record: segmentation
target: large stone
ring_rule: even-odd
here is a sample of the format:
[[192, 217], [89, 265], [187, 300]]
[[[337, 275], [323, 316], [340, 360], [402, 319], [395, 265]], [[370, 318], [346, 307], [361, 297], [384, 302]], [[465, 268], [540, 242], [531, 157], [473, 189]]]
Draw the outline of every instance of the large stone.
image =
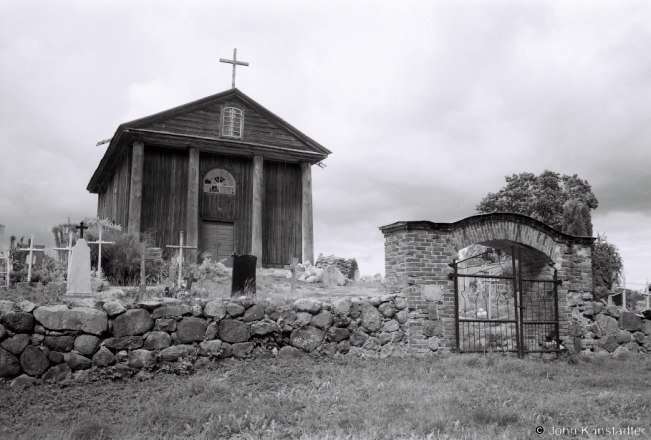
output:
[[254, 345], [250, 342], [245, 342], [243, 343], [238, 343], [232, 344], [232, 353], [233, 357], [240, 359], [244, 359], [250, 356], [253, 351]]
[[316, 349], [321, 343], [324, 337], [324, 332], [312, 326], [309, 326], [304, 328], [296, 329], [291, 333], [290, 340], [291, 345], [299, 349], [310, 350]]
[[0, 346], [6, 350], [14, 355], [19, 356], [28, 345], [30, 344], [31, 340], [30, 336], [27, 334], [17, 334], [7, 339], [0, 344]]
[[361, 324], [362, 328], [370, 332], [374, 332], [380, 330], [383, 324], [382, 318], [377, 308], [376, 308], [369, 304], [364, 304], [362, 307]]
[[25, 373], [31, 376], [39, 376], [45, 373], [50, 366], [50, 363], [47, 356], [35, 346], [28, 346], [23, 352], [20, 358], [20, 363], [22, 368]]
[[56, 351], [49, 351], [48, 355], [48, 359], [54, 364], [60, 364], [64, 362], [64, 357], [63, 353]]
[[338, 327], [346, 327], [351, 323], [351, 319], [347, 316], [337, 315], [335, 315], [333, 322], [333, 326]]
[[209, 341], [205, 341], [200, 344], [200, 356], [219, 356], [222, 352], [222, 340], [211, 340]]
[[41, 382], [39, 379], [24, 374], [16, 378], [11, 382], [10, 387], [15, 388], [13, 387], [22, 388], [33, 385], [38, 384]]
[[407, 322], [408, 318], [408, 311], [405, 309], [400, 311], [394, 315], [394, 319], [400, 324], [403, 324]]
[[631, 341], [632, 337], [631, 338], [631, 333], [625, 330], [620, 330], [616, 335], [617, 342], [620, 344], [625, 344]]
[[0, 326], [0, 342], [5, 339], [8, 335], [8, 334], [5, 328], [1, 323]]
[[324, 330], [332, 326], [334, 319], [332, 313], [323, 309], [322, 311], [314, 316], [311, 320], [311, 325]]
[[265, 313], [270, 320], [277, 321], [280, 317], [280, 310], [276, 307], [272, 305], [265, 308]]
[[225, 319], [220, 322], [219, 331], [219, 336], [221, 340], [230, 343], [235, 343], [244, 342], [248, 340], [250, 336], [249, 327], [243, 322], [229, 319]]
[[605, 306], [604, 305], [601, 301], [596, 301], [592, 303], [592, 307], [594, 315], [601, 313]]
[[176, 318], [184, 316], [188, 316], [192, 315], [192, 309], [189, 305], [183, 304], [173, 304], [159, 307], [152, 312], [152, 319], [167, 318]]
[[258, 321], [264, 319], [265, 315], [265, 306], [261, 304], [257, 304], [252, 306], [247, 309], [242, 319], [245, 322], [249, 322]]
[[397, 296], [396, 297], [394, 301], [394, 305], [397, 310], [402, 310], [406, 308], [407, 306], [407, 300], [405, 297]]
[[226, 310], [229, 316], [233, 318], [236, 318], [241, 316], [244, 315], [246, 309], [240, 304], [236, 303], [230, 303], [226, 305]]
[[62, 352], [68, 352], [72, 350], [74, 346], [75, 336], [46, 336], [43, 343], [44, 346], [51, 350]]
[[435, 337], [433, 337], [428, 340], [428, 346], [431, 351], [437, 351], [439, 348], [439, 339]]
[[633, 341], [629, 342], [630, 343], [625, 344], [625, 346], [629, 351], [629, 352], [633, 354], [637, 354], [639, 351], [639, 347], [637, 343]]
[[106, 347], [115, 351], [124, 350], [129, 350], [138, 349], [142, 347], [144, 342], [142, 336], [121, 336], [123, 337], [112, 338], [105, 340], [104, 344]]
[[[645, 319], [642, 324], [641, 332], [642, 331], [646, 336], [651, 335], [651, 320]], [[2, 339], [0, 336], [0, 340]]]
[[221, 301], [211, 301], [206, 304], [203, 310], [203, 315], [208, 318], [212, 318], [216, 320], [221, 320], [225, 318], [226, 314], [226, 308]]
[[34, 318], [44, 327], [49, 330], [76, 330], [95, 335], [99, 335], [108, 330], [108, 319], [107, 314], [103, 311], [91, 308], [81, 307], [70, 309], [64, 305], [56, 305], [52, 306], [42, 306], [35, 309], [33, 313]]
[[611, 305], [613, 306], [609, 306], [605, 307], [605, 313], [610, 316], [614, 318], [619, 318], [621, 314], [621, 310], [619, 306]]
[[113, 354], [110, 350], [103, 346], [93, 355], [92, 361], [96, 366], [101, 367], [112, 365], [116, 362], [115, 356]]
[[285, 346], [281, 348], [280, 349], [278, 353], [278, 357], [282, 359], [296, 359], [304, 357], [305, 355], [304, 353], [296, 348], [289, 346]]
[[64, 381], [72, 372], [71, 368], [67, 364], [63, 363], [52, 367], [41, 377], [44, 382], [52, 382], [56, 383]]
[[83, 356], [73, 352], [64, 354], [66, 364], [73, 370], [83, 370], [88, 369], [92, 367], [92, 361], [89, 359]]
[[600, 329], [602, 334], [607, 336], [608, 335], [614, 335], [619, 331], [619, 327], [617, 322], [614, 318], [601, 314], [597, 315], [595, 320]]
[[6, 314], [11, 313], [15, 311], [15, 303], [11, 301], [4, 300], [0, 300], [0, 318], [1, 318]]
[[383, 333], [384, 332], [394, 332], [399, 330], [399, 323], [394, 320], [390, 320], [385, 322], [382, 328]]
[[614, 358], [620, 358], [625, 359], [629, 357], [630, 355], [630, 351], [624, 346], [619, 346], [613, 351], [611, 356]]
[[89, 357], [93, 355], [99, 344], [101, 340], [97, 337], [92, 335], [79, 335], [74, 341], [74, 349], [83, 355]]
[[189, 343], [203, 341], [207, 327], [207, 323], [204, 319], [193, 317], [184, 317], [181, 321], [177, 323], [177, 339], [180, 344], [187, 344]]
[[124, 336], [141, 335], [153, 329], [154, 321], [150, 313], [143, 309], [132, 309], [118, 316], [113, 322], [113, 336], [117, 338]]
[[635, 332], [633, 331], [638, 331], [642, 329], [642, 318], [631, 312], [622, 312], [619, 321], [619, 326], [624, 330]]
[[2, 319], [2, 324], [9, 330], [14, 333], [31, 333], [34, 327], [34, 318], [31, 313], [21, 312], [13, 312], [5, 315]]
[[179, 358], [191, 356], [196, 350], [195, 346], [189, 345], [176, 345], [165, 349], [160, 352], [160, 359], [163, 361], [170, 362], [178, 360]]
[[205, 336], [204, 340], [210, 340], [214, 339], [218, 337], [218, 324], [215, 322], [211, 322], [208, 326], [206, 330]]
[[347, 329], [343, 328], [334, 327], [330, 327], [326, 332], [326, 336], [328, 340], [335, 342], [339, 342], [349, 337], [351, 333]]
[[236, 298], [244, 308], [247, 309], [254, 305], [255, 303], [253, 299], [252, 298], [245, 295], [240, 296]]
[[3, 378], [16, 376], [20, 373], [21, 369], [20, 364], [18, 358], [8, 351], [0, 347], [0, 378]]
[[600, 346], [605, 349], [609, 352], [613, 352], [619, 345], [619, 344], [616, 337], [611, 335], [601, 339], [600, 342]]
[[393, 333], [390, 333], [383, 331], [379, 333], [378, 338], [381, 344], [384, 345], [392, 340], [393, 336]]
[[313, 315], [308, 312], [299, 312], [297, 313], [296, 314], [296, 319], [294, 323], [295, 328], [296, 327], [304, 327], [310, 324], [310, 323], [312, 319]]
[[395, 308], [392, 304], [388, 302], [384, 302], [378, 307], [378, 311], [385, 317], [387, 318], [391, 318], [394, 314], [395, 312]]
[[377, 351], [381, 348], [381, 344], [378, 338], [374, 337], [369, 337], [364, 343], [362, 348], [367, 349], [365, 350]]
[[118, 301], [109, 301], [103, 304], [103, 308], [106, 312], [108, 316], [112, 318], [126, 312], [126, 308]]
[[337, 315], [343, 316], [347, 316], [350, 312], [351, 307], [352, 303], [350, 298], [341, 298], [333, 301], [333, 312]]
[[163, 305], [161, 301], [157, 300], [145, 300], [147, 301], [142, 301], [138, 303], [138, 306], [143, 309], [147, 310], [148, 312], [152, 312], [157, 308]]
[[129, 355], [129, 366], [140, 369], [145, 368], [153, 364], [155, 360], [152, 352], [148, 350], [142, 349], [138, 349], [130, 352]]
[[356, 330], [358, 331], [353, 332], [350, 337], [350, 344], [355, 347], [361, 347], [365, 342], [368, 338], [369, 336], [361, 330]]
[[169, 334], [165, 332], [155, 331], [151, 331], [147, 337], [144, 342], [144, 349], [149, 350], [158, 350], [166, 348], [171, 345], [171, 338]]
[[321, 277], [321, 281], [325, 287], [343, 286], [346, 282], [346, 279], [342, 273], [337, 267], [328, 265], [324, 268]]
[[293, 308], [298, 312], [307, 312], [313, 314], [318, 313], [322, 308], [322, 302], [318, 300], [314, 299], [297, 299], [293, 304]]
[[[268, 321], [264, 320], [266, 321], [261, 321], [253, 322], [250, 328], [250, 332], [252, 336], [257, 335], [262, 336], [270, 334], [278, 331], [278, 325], [272, 321]], [[251, 308], [256, 307], [255, 305]]]
[[157, 319], [155, 322], [154, 331], [158, 331], [173, 332], [176, 330], [176, 320], [171, 318], [160, 318], [162, 319]]

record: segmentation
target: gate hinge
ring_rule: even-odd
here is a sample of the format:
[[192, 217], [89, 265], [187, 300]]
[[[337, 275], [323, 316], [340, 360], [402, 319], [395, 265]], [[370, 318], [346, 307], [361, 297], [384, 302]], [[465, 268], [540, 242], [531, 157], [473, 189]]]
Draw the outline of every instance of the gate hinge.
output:
[[451, 281], [453, 281], [456, 276], [457, 276], [456, 273], [451, 273], [453, 272], [449, 273], [448, 274], [448, 279]]

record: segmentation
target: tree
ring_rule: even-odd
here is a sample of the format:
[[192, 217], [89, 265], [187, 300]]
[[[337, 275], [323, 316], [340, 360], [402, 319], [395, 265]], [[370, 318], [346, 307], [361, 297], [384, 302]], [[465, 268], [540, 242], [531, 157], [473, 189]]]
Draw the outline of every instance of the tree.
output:
[[572, 176], [559, 174], [545, 169], [538, 177], [532, 173], [523, 173], [505, 177], [507, 185], [496, 193], [490, 193], [477, 205], [476, 210], [482, 213], [499, 212], [511, 212], [530, 216], [539, 220], [558, 230], [562, 230], [563, 224], [563, 205], [570, 200], [575, 200], [583, 203], [590, 209], [598, 208], [598, 202], [588, 182], [579, 178], [576, 174]]
[[613, 285], [619, 285], [619, 280], [623, 271], [623, 261], [616, 246], [607, 242], [607, 239], [605, 235], [598, 235], [597, 239], [592, 248], [592, 263], [593, 281], [595, 288], [595, 292], [599, 298], [606, 297], [608, 292], [612, 290]]
[[575, 199], [569, 199], [563, 206], [563, 215], [562, 232], [570, 235], [579, 236], [592, 236], [592, 227], [590, 210], [586, 204]]

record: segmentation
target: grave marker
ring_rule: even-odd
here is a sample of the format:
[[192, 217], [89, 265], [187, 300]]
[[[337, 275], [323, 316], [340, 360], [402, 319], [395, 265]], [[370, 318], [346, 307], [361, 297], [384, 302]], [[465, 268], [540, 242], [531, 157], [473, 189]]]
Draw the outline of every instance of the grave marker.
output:
[[194, 273], [190, 272], [188, 276], [184, 277], [183, 279], [185, 282], [185, 289], [187, 292], [191, 292], [191, 288], [193, 284], [193, 282], [197, 282], [199, 280], [198, 279], [194, 277]]
[[71, 260], [69, 266], [67, 290], [66, 295], [85, 296], [92, 294], [90, 271], [91, 273], [90, 260], [90, 249], [85, 239], [80, 238], [72, 249], [71, 256]]
[[3, 279], [3, 283], [4, 287], [9, 287], [10, 260], [9, 256], [9, 252], [7, 250], [6, 254], [1, 252], [0, 253], [0, 275]]
[[108, 245], [115, 244], [115, 242], [108, 242], [102, 241], [102, 227], [100, 223], [98, 223], [99, 234], [99, 238], [98, 241], [92, 242], [88, 242], [88, 244], [97, 244], [98, 246], [98, 260], [97, 279], [101, 281], [101, 275], [102, 271], [101, 271], [102, 249], [102, 244], [106, 244]]
[[35, 235], [31, 235], [30, 240], [30, 244], [29, 248], [20, 248], [17, 250], [25, 252], [29, 252], [28, 260], [27, 265], [28, 263], [28, 274], [27, 283], [31, 282], [32, 267], [34, 259], [34, 255], [33, 252], [44, 252], [44, 248], [35, 248], [33, 244], [34, 236]]
[[170, 248], [179, 249], [178, 273], [177, 284], [178, 289], [181, 287], [182, 277], [183, 249], [196, 249], [198, 246], [184, 246], [183, 235], [183, 231], [180, 231], [180, 236], [179, 245], [167, 245], [166, 247]]
[[285, 265], [284, 268], [291, 271], [292, 276], [291, 277], [291, 293], [294, 294], [296, 290], [297, 271], [298, 259], [299, 258], [293, 258], [292, 260], [292, 264], [290, 265]]
[[64, 248], [53, 248], [53, 250], [67, 251], [68, 252], [67, 259], [67, 275], [69, 278], [70, 270], [71, 257], [72, 245], [72, 237], [73, 233], [69, 231], [69, 239], [68, 246]]

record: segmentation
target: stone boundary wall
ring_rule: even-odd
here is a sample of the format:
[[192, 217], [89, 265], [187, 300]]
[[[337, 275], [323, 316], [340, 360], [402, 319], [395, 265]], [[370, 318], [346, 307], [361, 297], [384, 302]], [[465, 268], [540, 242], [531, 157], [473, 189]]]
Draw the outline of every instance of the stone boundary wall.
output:
[[212, 361], [225, 358], [249, 359], [293, 358], [306, 354], [330, 356], [353, 355], [382, 358], [403, 356], [409, 353], [408, 315], [406, 298], [402, 293], [364, 298], [341, 298], [328, 301], [300, 299], [291, 304], [274, 304], [269, 300], [258, 301], [247, 297], [209, 301], [202, 300], [185, 303], [171, 298], [144, 301], [127, 307], [118, 302], [94, 302], [94, 307], [70, 307], [66, 305], [37, 305], [27, 301], [19, 303], [0, 301], [0, 379], [11, 380], [13, 384], [61, 381], [84, 370], [101, 369], [120, 375], [132, 374], [140, 370], [150, 371], [163, 368], [174, 368], [182, 363], [198, 368]]

